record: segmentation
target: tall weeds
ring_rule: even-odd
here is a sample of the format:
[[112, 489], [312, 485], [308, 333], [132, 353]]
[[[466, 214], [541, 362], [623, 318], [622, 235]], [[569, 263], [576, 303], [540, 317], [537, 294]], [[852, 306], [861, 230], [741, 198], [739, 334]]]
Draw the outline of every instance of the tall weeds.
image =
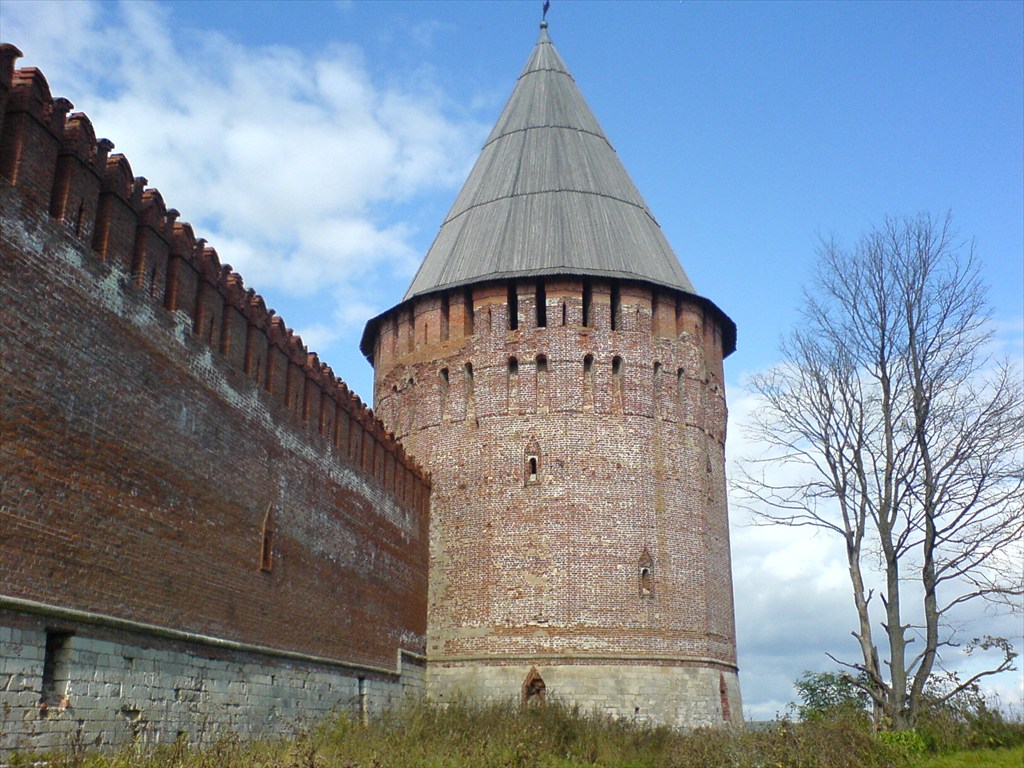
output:
[[[704, 729], [685, 733], [612, 719], [552, 703], [542, 707], [482, 706], [457, 702], [444, 707], [416, 703], [371, 719], [367, 725], [345, 715], [330, 719], [303, 736], [287, 740], [245, 743], [231, 737], [203, 750], [193, 750], [180, 743], [151, 750], [132, 747], [114, 755], [71, 753], [50, 758], [52, 768], [611, 768], [903, 768], [914, 756], [905, 744], [878, 739], [856, 718], [821, 719], [803, 723], [780, 721], [763, 730]], [[30, 764], [40, 757], [24, 756], [11, 765]], [[1017, 724], [1016, 731], [1024, 741], [1024, 728]], [[1005, 740], [1007, 730], [998, 730], [998, 739]]]

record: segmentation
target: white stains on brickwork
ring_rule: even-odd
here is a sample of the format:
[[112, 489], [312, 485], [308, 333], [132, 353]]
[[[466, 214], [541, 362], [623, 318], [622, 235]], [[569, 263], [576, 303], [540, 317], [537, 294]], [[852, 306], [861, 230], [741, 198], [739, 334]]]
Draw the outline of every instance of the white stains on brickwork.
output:
[[[326, 441], [313, 439], [305, 424], [289, 414], [274, 415], [271, 396], [246, 378], [240, 387], [240, 378], [224, 359], [205, 344], [192, 337], [190, 319], [182, 312], [170, 313], [143, 293], [129, 288], [129, 277], [113, 265], [84, 257], [81, 244], [67, 237], [56, 237], [43, 225], [30, 229], [26, 219], [0, 213], [0, 240], [19, 244], [19, 249], [40, 261], [54, 264], [51, 273], [38, 277], [74, 284], [103, 309], [128, 322], [149, 338], [166, 341], [165, 349], [174, 346], [181, 350], [181, 363], [194, 377], [244, 419], [253, 422], [274, 436], [283, 449], [307, 461], [333, 482], [373, 501], [374, 508], [411, 539], [418, 535], [417, 519], [381, 487], [381, 483], [335, 457]], [[201, 417], [202, 404], [196, 402], [187, 420], [192, 424]], [[16, 199], [10, 191], [4, 199]]]

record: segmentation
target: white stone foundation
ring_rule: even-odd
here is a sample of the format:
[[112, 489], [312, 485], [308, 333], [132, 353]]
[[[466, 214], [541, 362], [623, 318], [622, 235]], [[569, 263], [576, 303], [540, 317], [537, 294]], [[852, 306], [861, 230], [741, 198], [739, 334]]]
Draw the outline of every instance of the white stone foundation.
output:
[[[599, 664], [561, 664], [527, 660], [520, 663], [488, 664], [478, 662], [455, 664], [431, 661], [428, 666], [428, 694], [431, 700], [443, 703], [461, 697], [473, 701], [502, 702], [520, 702], [524, 698], [523, 685], [534, 668], [542, 679], [546, 700], [579, 707], [584, 711], [654, 725], [664, 725], [685, 729], [709, 726], [742, 726], [742, 706], [738, 677], [734, 671], [689, 665]], [[728, 703], [728, 718], [724, 717], [721, 688], [724, 679]]]
[[117, 747], [133, 743], [150, 744], [169, 743], [181, 738], [192, 744], [208, 744], [220, 736], [235, 734], [244, 739], [283, 736], [308, 727], [334, 713], [371, 714], [399, 704], [407, 697], [421, 698], [424, 687], [423, 665], [408, 657], [400, 674], [382, 674], [345, 666], [309, 662], [127, 633], [104, 631], [94, 627], [61, 625], [61, 632], [73, 632], [67, 640], [67, 651], [61, 659], [56, 692], [43, 690], [47, 628], [43, 621], [4, 621], [12, 615], [0, 612], [0, 766], [13, 751], [60, 750]]

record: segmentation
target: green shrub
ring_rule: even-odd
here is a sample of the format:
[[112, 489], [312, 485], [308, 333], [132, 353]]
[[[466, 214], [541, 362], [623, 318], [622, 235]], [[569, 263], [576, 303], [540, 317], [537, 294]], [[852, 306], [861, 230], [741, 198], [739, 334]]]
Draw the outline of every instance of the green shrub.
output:
[[882, 743], [895, 748], [907, 759], [916, 758], [926, 754], [928, 750], [927, 742], [921, 733], [914, 729], [897, 731], [884, 731], [876, 734], [876, 738]]

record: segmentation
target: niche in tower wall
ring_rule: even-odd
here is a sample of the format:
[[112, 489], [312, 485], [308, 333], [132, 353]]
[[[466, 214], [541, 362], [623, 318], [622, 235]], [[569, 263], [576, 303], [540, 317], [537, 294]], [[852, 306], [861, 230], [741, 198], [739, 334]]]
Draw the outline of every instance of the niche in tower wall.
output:
[[534, 666], [528, 674], [522, 686], [522, 705], [540, 704], [544, 703], [546, 695], [546, 686], [542, 678]]

